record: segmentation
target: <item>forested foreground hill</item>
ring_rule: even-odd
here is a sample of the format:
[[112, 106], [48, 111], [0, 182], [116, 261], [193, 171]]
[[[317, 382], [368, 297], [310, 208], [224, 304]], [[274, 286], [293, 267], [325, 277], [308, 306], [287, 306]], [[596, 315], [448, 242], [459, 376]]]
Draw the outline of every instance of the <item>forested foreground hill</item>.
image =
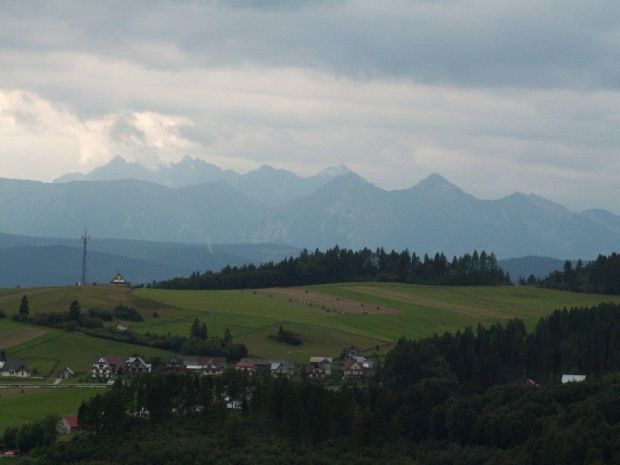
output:
[[[372, 464], [376, 463], [489, 464], [615, 464], [620, 462], [620, 388], [617, 363], [620, 353], [620, 305], [602, 304], [597, 307], [557, 311], [540, 322], [531, 334], [526, 334], [520, 321], [513, 320], [505, 326], [498, 325], [417, 341], [401, 339], [383, 361], [375, 377], [365, 384], [345, 385], [335, 391], [302, 379], [248, 378], [246, 374], [232, 370], [215, 379], [157, 375], [134, 379], [129, 385], [118, 381], [112, 389], [81, 406], [78, 417], [84, 433], [72, 441], [32, 450], [32, 456], [44, 464], [79, 463], [83, 464], [124, 463], [136, 464], [183, 463], [228, 464]], [[587, 374], [586, 382], [559, 384], [559, 375], [567, 370]], [[533, 373], [541, 384], [526, 381]]]

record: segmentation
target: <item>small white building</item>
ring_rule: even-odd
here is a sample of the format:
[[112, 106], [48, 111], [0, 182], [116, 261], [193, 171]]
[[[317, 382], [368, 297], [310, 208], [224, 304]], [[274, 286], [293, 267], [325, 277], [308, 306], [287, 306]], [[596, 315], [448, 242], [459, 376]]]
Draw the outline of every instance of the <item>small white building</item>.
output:
[[586, 379], [586, 375], [580, 375], [566, 374], [562, 376], [562, 382], [563, 384], [571, 382], [581, 382], [585, 380]]

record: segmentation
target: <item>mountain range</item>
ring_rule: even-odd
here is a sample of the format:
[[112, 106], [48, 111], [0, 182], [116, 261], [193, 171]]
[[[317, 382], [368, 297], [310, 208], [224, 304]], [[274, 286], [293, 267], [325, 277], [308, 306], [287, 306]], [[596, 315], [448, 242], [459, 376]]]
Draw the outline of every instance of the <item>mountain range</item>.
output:
[[212, 183], [223, 181], [240, 192], [257, 201], [271, 206], [281, 206], [296, 198], [308, 195], [335, 177], [351, 171], [344, 165], [328, 168], [311, 177], [301, 177], [292, 172], [264, 165], [258, 169], [242, 174], [229, 170], [225, 170], [204, 161], [186, 156], [180, 162], [160, 167], [160, 169], [148, 169], [136, 162], [128, 162], [118, 155], [107, 164], [88, 173], [67, 173], [52, 182], [57, 183], [67, 183], [73, 181], [112, 181], [126, 179], [142, 180], [173, 188]]
[[[278, 252], [262, 257], [274, 260], [296, 254], [300, 248], [325, 249], [335, 246], [357, 249], [365, 247], [402, 250], [406, 248], [418, 254], [444, 252], [449, 258], [476, 250], [493, 251], [499, 259], [532, 256], [587, 260], [618, 250], [620, 243], [620, 217], [604, 210], [590, 210], [578, 213], [536, 195], [517, 193], [498, 200], [479, 200], [435, 173], [409, 189], [388, 191], [375, 186], [343, 166], [330, 168], [315, 176], [304, 178], [288, 171], [265, 166], [244, 175], [187, 157], [180, 162], [154, 171], [118, 158], [91, 173], [66, 175], [51, 183], [6, 179], [0, 179], [0, 231], [14, 235], [49, 238], [44, 247], [71, 247], [58, 238], [73, 238], [73, 246], [87, 224], [93, 243], [115, 238], [105, 250], [92, 250], [134, 260], [153, 261], [152, 256], [133, 254], [130, 249], [138, 244], [167, 243], [166, 249], [184, 250], [187, 262], [178, 261], [179, 268], [168, 268], [161, 261], [161, 270], [169, 276], [140, 276], [145, 281], [210, 269], [226, 264], [226, 259], [208, 262], [206, 256], [192, 251], [191, 247], [209, 251], [216, 248], [212, 244], [273, 244], [265, 247]], [[231, 264], [239, 264], [245, 260], [258, 261], [261, 257], [253, 252], [237, 254]], [[8, 240], [0, 236], [0, 252], [6, 253]], [[234, 256], [240, 245], [227, 250]]]

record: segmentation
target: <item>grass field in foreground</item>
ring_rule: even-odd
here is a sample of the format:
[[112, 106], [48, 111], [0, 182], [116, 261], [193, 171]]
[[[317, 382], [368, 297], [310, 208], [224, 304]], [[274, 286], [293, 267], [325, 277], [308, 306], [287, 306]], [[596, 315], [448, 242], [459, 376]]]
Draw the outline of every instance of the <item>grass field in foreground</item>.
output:
[[21, 388], [13, 389], [0, 389], [0, 435], [7, 426], [18, 426], [25, 423], [40, 420], [50, 413], [55, 413], [60, 416], [69, 415], [77, 415], [78, 409], [83, 400], [89, 399], [98, 393], [104, 393], [101, 388], [25, 388], [23, 394]]

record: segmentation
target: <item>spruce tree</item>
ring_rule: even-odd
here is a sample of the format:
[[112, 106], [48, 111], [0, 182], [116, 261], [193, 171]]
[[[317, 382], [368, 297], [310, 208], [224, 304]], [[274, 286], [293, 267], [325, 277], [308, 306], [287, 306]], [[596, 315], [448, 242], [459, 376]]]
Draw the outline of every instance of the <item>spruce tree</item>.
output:
[[28, 316], [29, 314], [29, 304], [26, 295], [23, 295], [19, 309], [19, 314], [23, 316]]

